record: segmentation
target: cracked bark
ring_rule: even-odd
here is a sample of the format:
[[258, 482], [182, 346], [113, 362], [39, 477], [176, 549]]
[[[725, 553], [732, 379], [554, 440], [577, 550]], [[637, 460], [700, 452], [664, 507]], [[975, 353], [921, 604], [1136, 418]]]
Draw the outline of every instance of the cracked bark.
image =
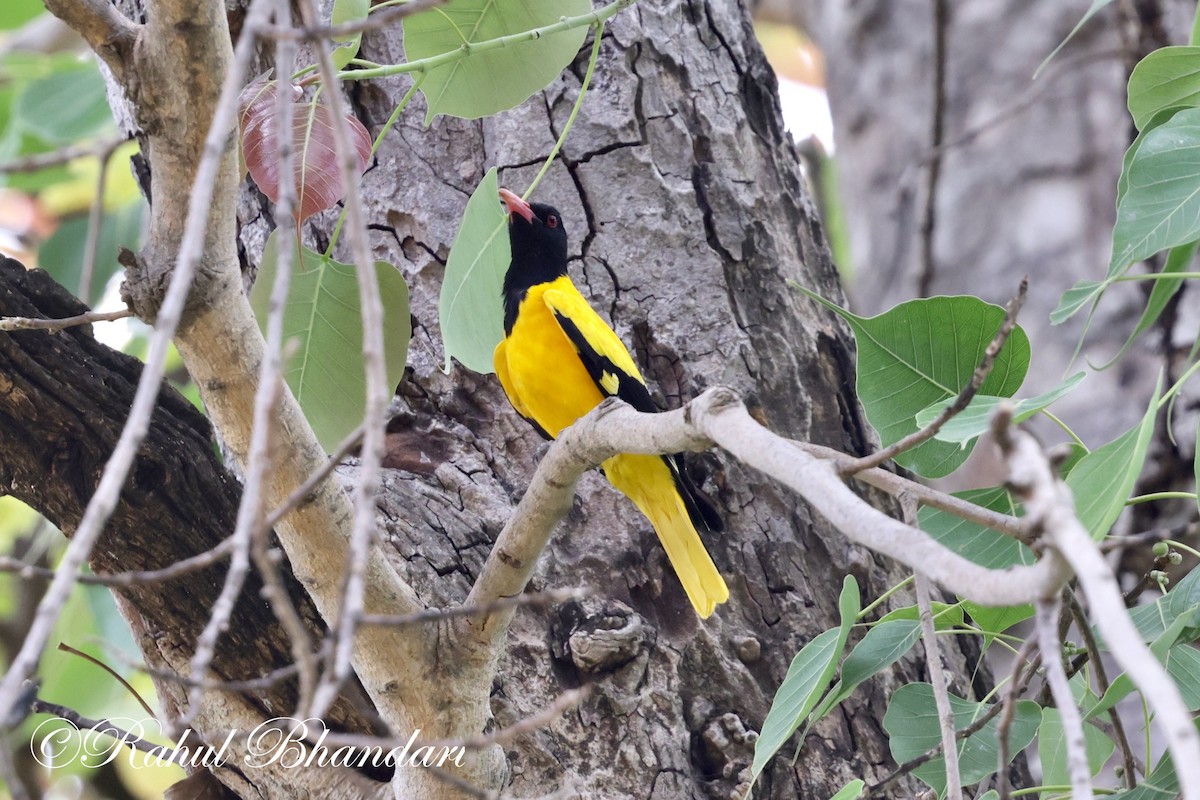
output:
[[[772, 429], [860, 453], [869, 437], [854, 399], [850, 336], [838, 323], [797, 298], [785, 283], [792, 278], [836, 298], [839, 291], [812, 204], [803, 193], [795, 150], [782, 132], [770, 75], [739, 6], [714, 2], [643, 2], [608, 26], [593, 87], [570, 137], [537, 196], [561, 208], [571, 236], [572, 275], [625, 339], [663, 406], [675, 406], [717, 382], [737, 388]], [[741, 731], [758, 729], [792, 656], [809, 638], [834, 623], [842, 573], [853, 572], [868, 593], [878, 593], [901, 576], [892, 564], [845, 543], [804, 507], [715, 454], [703, 454], [692, 465], [723, 508], [731, 530], [708, 544], [733, 591], [733, 601], [705, 625], [693, 616], [646, 522], [596, 474], [581, 480], [576, 505], [543, 559], [530, 589], [581, 585], [598, 593], [592, 599], [518, 614], [492, 697], [497, 726], [508, 725], [543, 708], [564, 689], [588, 682], [598, 691], [561, 721], [508, 747], [515, 796], [530, 796], [564, 785], [584, 796], [727, 797], [745, 779], [753, 750]], [[378, 165], [363, 178], [370, 216], [391, 228], [374, 239], [376, 255], [401, 265], [409, 281], [416, 324], [408, 374], [399, 389], [404, 408], [391, 429], [418, 449], [436, 433], [422, 472], [389, 471], [382, 507], [397, 569], [435, 606], [464, 598], [493, 541], [527, 482], [541, 442], [509, 409], [494, 379], [458, 369], [443, 376], [436, 308], [447, 253], [468, 193], [489, 165], [500, 164], [502, 184], [520, 190], [532, 177], [572, 108], [583, 60], [538, 99], [482, 123], [441, 118], [424, 130], [420, 97], [379, 151]], [[780, 762], [767, 771], [756, 797], [828, 796], [853, 776], [871, 776], [890, 763], [881, 720], [888, 688], [918, 676], [911, 664], [875, 682], [810, 736], [795, 769]], [[353, 87], [351, 94], [367, 127], [377, 131], [409, 81], [396, 78]], [[364, 41], [363, 57], [382, 62], [400, 57], [400, 42], [371, 33]], [[635, 630], [611, 658], [593, 661], [589, 643]], [[267, 229], [251, 225], [241, 230], [248, 252], [256, 253]]]
[[[735, 387], [774, 431], [859, 453], [869, 437], [853, 396], [849, 335], [837, 321], [800, 299], [785, 284], [791, 278], [836, 298], [839, 292], [818, 221], [801, 183], [796, 152], [782, 131], [772, 80], [741, 7], [729, 0], [645, 1], [609, 25], [591, 97], [539, 196], [560, 206], [573, 233], [573, 272], [602, 269], [609, 279], [585, 284], [633, 350], [663, 405], [671, 406], [718, 382]], [[565, 688], [587, 683], [596, 687], [587, 702], [558, 722], [509, 746], [513, 793], [532, 796], [558, 785], [587, 796], [729, 797], [746, 778], [753, 748], [745, 732], [758, 729], [793, 653], [816, 633], [834, 624], [842, 573], [853, 573], [868, 594], [878, 594], [902, 576], [893, 565], [845, 542], [789, 496], [717, 455], [705, 453], [693, 466], [728, 517], [729, 533], [708, 543], [734, 597], [708, 624], [694, 617], [646, 521], [595, 474], [581, 482], [576, 507], [540, 564], [532, 588], [579, 585], [596, 593], [591, 599], [519, 614], [491, 699], [496, 725], [506, 726], [543, 708]], [[569, 112], [582, 74], [578, 64], [537, 101], [483, 122], [441, 119], [425, 129], [419, 97], [363, 179], [376, 254], [402, 266], [412, 290], [415, 335], [398, 413], [388, 430], [396, 449], [380, 506], [396, 566], [428, 605], [449, 605], [463, 599], [538, 456], [538, 439], [510, 410], [493, 378], [459, 370], [443, 376], [435, 310], [445, 262], [466, 197], [490, 164], [506, 165], [503, 182], [518, 188], [528, 182]], [[870, 778], [888, 762], [881, 724], [886, 688], [916, 675], [910, 664], [879, 679], [816, 729], [796, 767], [775, 763], [761, 781], [758, 797], [827, 796], [853, 776]], [[268, 231], [270, 212], [250, 188], [239, 199], [239, 254], [251, 275]], [[363, 121], [377, 131], [409, 83], [401, 76], [348, 89]], [[395, 31], [372, 31], [363, 38], [364, 58], [400, 61], [401, 44]], [[255, 640], [265, 667], [287, 657], [287, 643], [267, 636]], [[244, 795], [293, 796], [308, 787], [254, 784]], [[337, 214], [328, 211], [305, 226], [310, 237], [325, 238]], [[449, 710], [458, 698], [435, 697], [430, 705]], [[323, 793], [356, 791], [348, 783]]]

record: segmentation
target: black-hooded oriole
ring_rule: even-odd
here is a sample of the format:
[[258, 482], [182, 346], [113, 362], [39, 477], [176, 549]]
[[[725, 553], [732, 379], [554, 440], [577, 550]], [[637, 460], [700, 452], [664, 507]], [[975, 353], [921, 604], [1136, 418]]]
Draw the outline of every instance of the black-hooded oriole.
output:
[[[561, 216], [552, 206], [527, 203], [508, 190], [499, 190], [508, 213], [512, 260], [503, 284], [505, 338], [495, 349], [493, 366], [514, 409], [547, 438], [553, 438], [608, 397], [617, 396], [641, 412], [658, 412], [638, 369], [623, 343], [574, 286], [567, 271], [567, 237]], [[688, 480], [679, 457], [621, 454], [605, 461], [601, 468], [612, 485], [632, 500], [651, 522], [693, 606], [702, 617], [709, 617], [717, 604], [728, 600], [728, 589], [697, 533], [696, 525], [719, 531], [722, 524], [714, 509]]]

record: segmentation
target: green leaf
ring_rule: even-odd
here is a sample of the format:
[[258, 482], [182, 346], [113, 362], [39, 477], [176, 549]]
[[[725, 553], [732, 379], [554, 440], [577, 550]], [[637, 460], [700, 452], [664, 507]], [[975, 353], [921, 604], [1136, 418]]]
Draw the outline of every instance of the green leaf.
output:
[[[939, 297], [909, 301], [873, 318], [860, 318], [794, 283], [796, 288], [842, 317], [854, 331], [857, 347], [857, 391], [867, 416], [886, 447], [918, 429], [916, 415], [928, 406], [955, 397], [970, 380], [987, 347], [1005, 317], [1003, 309], [971, 296]], [[1025, 331], [1016, 326], [980, 390], [982, 394], [1009, 398], [1019, 389], [1029, 365], [1030, 350]], [[958, 468], [969, 455], [973, 442], [963, 447], [932, 439], [895, 457], [896, 462], [928, 478], [943, 477]]]
[[1035, 80], [1041, 72], [1060, 51], [1078, 32], [1093, 16], [1110, 3], [1113, 0], [1093, 0], [1092, 4], [1079, 21], [1068, 34], [1042, 62], [1034, 73]]
[[502, 285], [511, 257], [506, 217], [499, 202], [496, 169], [492, 168], [486, 174], [470, 198], [448, 259], [439, 301], [439, 316], [446, 353], [445, 370], [449, 372], [452, 356], [473, 371], [485, 374], [493, 372], [493, 352], [503, 337]]
[[1066, 291], [1060, 299], [1058, 305], [1050, 312], [1050, 320], [1053, 325], [1058, 325], [1069, 319], [1082, 308], [1086, 305], [1095, 301], [1110, 284], [1106, 281], [1082, 280]]
[[[576, 56], [586, 37], [587, 26], [580, 27], [486, 51], [473, 53], [462, 59], [430, 69], [421, 88], [428, 105], [426, 124], [430, 123], [439, 113], [472, 119], [490, 115], [519, 105], [533, 94], [549, 85]], [[437, 8], [413, 16], [404, 20], [404, 42], [408, 61], [436, 56], [481, 42], [526, 31], [558, 22], [562, 17], [586, 14], [592, 9], [589, 0], [561, 0], [555, 3], [532, 3], [521, 0], [453, 0]]]
[[832, 800], [856, 800], [860, 797], [865, 786], [865, 782], [860, 779], [856, 779], [850, 782], [829, 799]]
[[95, 62], [90, 60], [57, 67], [52, 73], [32, 81], [26, 85], [17, 98], [14, 109], [14, 118], [21, 129], [51, 144], [69, 144], [95, 135], [114, 126], [107, 100], [104, 83]]
[[[304, 247], [294, 256], [291, 286], [283, 321], [284, 340], [297, 339], [300, 347], [286, 365], [286, 380], [323, 447], [330, 453], [361, 422], [366, 401], [366, 378], [362, 352], [363, 326], [356, 267], [340, 263]], [[389, 396], [403, 375], [411, 333], [408, 288], [401, 273], [388, 262], [377, 261], [375, 267], [384, 308], [385, 361]], [[280, 243], [276, 230], [267, 241], [258, 275], [250, 299], [260, 326], [265, 332]]]
[[[942, 742], [932, 687], [927, 683], [915, 683], [900, 687], [893, 695], [883, 719], [883, 725], [889, 736], [889, 745], [894, 761], [902, 764], [938, 746]], [[978, 732], [958, 743], [960, 772], [963, 785], [975, 783], [996, 771], [999, 758], [996, 730], [999, 723], [998, 718], [993, 718]], [[1033, 701], [1020, 701], [1016, 704], [1010, 732], [1010, 758], [1025, 748], [1032, 740], [1041, 721], [1041, 708]], [[988, 710], [987, 704], [971, 702], [951, 694], [949, 698], [957, 730], [965, 729]], [[913, 773], [941, 795], [946, 787], [944, 758], [940, 756], [919, 767]]]
[[846, 576], [839, 600], [840, 624], [838, 628], [824, 631], [809, 642], [795, 657], [784, 680], [776, 694], [756, 742], [752, 770], [755, 779], [760, 775], [767, 764], [792, 735], [816, 706], [824, 690], [829, 686], [852, 627], [860, 609], [860, 597], [857, 583], [852, 576]]
[[1165, 249], [1190, 243], [1200, 238], [1200, 159], [1195, 158], [1200, 146], [1200, 107], [1180, 111], [1161, 125], [1147, 133], [1127, 167], [1128, 187], [1118, 207], [1108, 278], [1119, 276], [1130, 265]]
[[1191, 613], [1200, 606], [1200, 569], [1193, 568], [1190, 572], [1175, 584], [1168, 592], [1153, 603], [1134, 607], [1130, 611], [1130, 616], [1135, 626], [1145, 641], [1150, 642], [1156, 639], [1182, 616]]
[[1141, 471], [1153, 433], [1162, 383], [1161, 376], [1142, 420], [1128, 431], [1112, 441], [1083, 457], [1066, 478], [1065, 482], [1073, 493], [1078, 519], [1096, 540], [1100, 540], [1105, 536], [1123, 509]]
[[[1180, 277], [1155, 280], [1146, 306], [1135, 328], [1127, 338], [1120, 351], [1099, 368], [1105, 369], [1121, 359], [1139, 336], [1154, 325], [1170, 300], [1182, 286], [1185, 279]], [[1188, 244], [1175, 247], [1170, 250], [1161, 274], [1168, 275], [1186, 271], [1193, 259], [1200, 242], [1192, 242]]]
[[[945, 630], [961, 625], [963, 621], [962, 604], [958, 603], [950, 604], [934, 601], [931, 605], [936, 630]], [[919, 620], [920, 614], [918, 605], [911, 605], [895, 609], [879, 619], [876, 624], [898, 620]]]
[[[143, 212], [145, 204], [140, 200], [103, 215], [96, 251], [96, 259], [91, 284], [90, 296], [84, 299], [90, 306], [99, 301], [109, 280], [120, 268], [116, 258], [121, 247], [136, 251], [140, 245]], [[79, 291], [83, 265], [88, 227], [87, 217], [74, 217], [64, 221], [39, 250], [38, 265], [49, 272], [59, 283], [73, 292]]]
[[874, 625], [851, 652], [842, 665], [841, 687], [837, 693], [841, 700], [848, 696], [859, 684], [898, 661], [913, 647], [920, 637], [920, 624], [918, 620], [894, 619]]
[[1128, 190], [1129, 178], [1129, 168], [1147, 134], [1171, 119], [1175, 114], [1189, 106], [1174, 106], [1167, 108], [1161, 109], [1154, 114], [1141, 129], [1127, 150], [1123, 157], [1122, 171], [1118, 181], [1117, 198], [1117, 207]]
[[1200, 47], [1190, 46], [1167, 46], [1151, 52], [1136, 65], [1130, 76], [1128, 87], [1128, 107], [1137, 127], [1140, 131], [1157, 112], [1173, 107], [1195, 107], [1200, 104]]
[[[1067, 763], [1066, 743], [1060, 713], [1057, 708], [1043, 708], [1042, 719], [1038, 732], [1038, 752], [1042, 767], [1042, 784], [1051, 786], [1071, 784]], [[1115, 750], [1115, 745], [1109, 737], [1092, 725], [1085, 724], [1083, 728], [1086, 754], [1091, 775], [1096, 775]]]
[[1162, 757], [1149, 776], [1133, 789], [1109, 796], [1106, 800], [1177, 800], [1180, 790], [1179, 783], [1169, 752]]
[[[334, 0], [331, 16], [331, 24], [335, 26], [352, 22], [357, 22], [366, 18], [370, 10], [370, 0]], [[349, 37], [337, 38], [333, 40], [334, 48], [332, 56], [335, 67], [339, 70], [343, 69], [351, 60], [357, 56], [362, 36], [361, 32]]]
[[1171, 647], [1167, 654], [1166, 666], [1168, 673], [1180, 691], [1184, 702], [1188, 710], [1193, 712], [1200, 709], [1200, 653], [1192, 643], [1180, 642]]
[[[1186, 630], [1194, 627], [1200, 614], [1200, 608], [1194, 607], [1186, 613], [1172, 620], [1170, 624], [1149, 643], [1150, 650], [1159, 661], [1166, 664], [1168, 660], [1170, 651]], [[1089, 719], [1110, 709], [1135, 690], [1135, 686], [1128, 673], [1122, 673], [1113, 681], [1100, 699], [1091, 705], [1085, 705], [1082, 710], [1085, 719]], [[1096, 638], [1102, 648], [1107, 649], [1107, 645], [1097, 631]]]
[[[1002, 402], [1012, 402], [1007, 398], [976, 395], [966, 409], [948, 421], [936, 435], [936, 439], [957, 444], [964, 444], [987, 432], [993, 411]], [[1073, 375], [1057, 387], [1040, 395], [1015, 402], [1014, 423], [1022, 423], [1070, 392], [1084, 379], [1086, 372], [1080, 372]], [[924, 427], [931, 423], [949, 403], [943, 401], [930, 406], [918, 413], [916, 420], [919, 427]]]

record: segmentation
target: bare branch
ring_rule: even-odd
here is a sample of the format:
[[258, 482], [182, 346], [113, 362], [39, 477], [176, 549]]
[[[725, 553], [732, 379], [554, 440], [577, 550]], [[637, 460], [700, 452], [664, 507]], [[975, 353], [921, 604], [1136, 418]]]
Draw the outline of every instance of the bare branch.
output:
[[104, 719], [93, 719], [83, 716], [74, 710], [62, 705], [48, 702], [39, 698], [34, 700], [32, 707], [32, 713], [47, 714], [58, 717], [72, 723], [79, 731], [88, 731], [112, 737], [119, 742], [139, 751], [160, 756], [164, 762], [173, 762], [177, 757], [175, 750], [171, 747], [154, 743], [123, 729]]
[[[919, 570], [915, 575], [915, 589], [928, 668], [941, 732], [942, 750], [945, 756], [945, 768], [947, 796], [950, 800], [962, 800], [961, 777], [956, 740], [956, 730], [954, 714], [950, 704], [948, 687], [940, 656], [932, 610], [929, 580]], [[914, 521], [912, 516], [905, 514], [911, 525]]]
[[1070, 564], [1088, 601], [1095, 623], [1114, 656], [1142, 692], [1166, 738], [1186, 800], [1200, 800], [1200, 739], [1183, 702], [1177, 687], [1143, 641], [1128, 614], [1115, 577], [1093, 540], [1075, 515], [1070, 491], [1053, 473], [1045, 454], [1029, 434], [1011, 427], [1011, 408], [1000, 407], [993, 421], [993, 435], [1009, 463], [1009, 483], [1025, 504], [1029, 518], [1044, 530], [1048, 542]]
[[[132, 571], [108, 575], [80, 574], [76, 579], [81, 584], [119, 587], [164, 582], [218, 563], [227, 557], [232, 546], [231, 540], [227, 539], [212, 549], [180, 561], [158, 570]], [[13, 573], [24, 579], [53, 579], [55, 570], [25, 563], [11, 556], [0, 556], [0, 572]]]
[[54, 331], [77, 326], [91, 324], [95, 322], [112, 321], [132, 317], [134, 313], [127, 308], [108, 312], [97, 312], [93, 311], [71, 317], [56, 319], [28, 318], [24, 317], [0, 317], [0, 332], [37, 329]]
[[[762, 471], [796, 491], [849, 539], [927, 573], [932, 579], [957, 594], [989, 606], [1025, 603], [1058, 590], [1070, 576], [1065, 564], [1053, 551], [1046, 554], [1035, 564], [998, 571], [983, 568], [940, 545], [923, 532], [868, 506], [841, 480], [834, 465], [814, 457], [756, 423], [733, 392], [719, 386], [709, 390], [680, 410], [658, 414], [640, 414], [611, 398], [570, 427], [548, 449], [524, 497], [502, 531], [466, 602], [477, 605], [521, 593], [554, 526], [569, 509], [575, 484], [581, 474], [617, 453], [661, 454], [701, 449], [715, 442], [744, 463]], [[510, 612], [490, 617], [484, 624], [468, 620], [461, 631], [484, 648], [497, 648], [512, 617]]]
[[1061, 644], [1057, 629], [1060, 607], [1059, 596], [1052, 599], [1039, 601], [1036, 605], [1036, 631], [1042, 653], [1046, 679], [1059, 712], [1065, 746], [1073, 800], [1091, 800], [1093, 793], [1084, 737], [1082, 717], [1076, 704], [1062, 663]]
[[85, 144], [70, 145], [59, 149], [41, 153], [35, 153], [0, 164], [0, 174], [7, 174], [36, 171], [66, 164], [76, 159], [90, 157], [99, 157], [122, 144], [126, 139], [122, 137], [115, 137]]
[[[214, 185], [224, 154], [224, 145], [245, 69], [252, 52], [251, 37], [244, 37], [245, 44], [239, 43], [240, 67], [228, 71], [192, 188], [184, 235], [179, 245], [179, 256], [167, 293], [158, 314], [150, 348], [125, 428], [104, 470], [96, 490], [43, 599], [29, 633], [0, 684], [0, 716], [6, 715], [20, 695], [22, 682], [34, 673], [42, 652], [71, 593], [77, 575], [116, 506], [124, 482], [140, 445], [146, 435], [163, 377], [166, 354], [180, 322], [191, 284], [202, 255]], [[128, 34], [134, 29], [106, 3], [92, 0], [64, 6], [86, 14], [92, 24], [110, 16], [103, 36]]]
[[1031, 660], [1025, 673], [1025, 680], [1021, 680], [1022, 670], [1031, 655], [1038, 647], [1037, 637], [1030, 636], [1023, 643], [1013, 660], [1008, 690], [1001, 703], [996, 704], [993, 708], [1001, 710], [1001, 714], [996, 733], [998, 745], [997, 789], [1001, 800], [1012, 800], [1008, 776], [1008, 766], [1012, 759], [1010, 731], [1015, 715], [1016, 702], [1025, 689], [1028, 682], [1037, 671], [1040, 664], [1040, 653]]
[[118, 141], [105, 150], [98, 153], [100, 161], [95, 193], [89, 209], [87, 234], [84, 246], [84, 255], [77, 295], [88, 305], [92, 292], [92, 283], [98, 254], [101, 225], [103, 218], [104, 203], [107, 181], [107, 173], [110, 161], [121, 143]]
[[[375, 500], [379, 487], [381, 466], [385, 448], [385, 410], [392, 388], [388, 385], [384, 354], [382, 301], [360, 196], [360, 177], [357, 159], [345, 120], [340, 87], [326, 40], [318, 39], [315, 51], [333, 122], [332, 128], [341, 176], [346, 190], [345, 204], [348, 235], [356, 269], [363, 326], [363, 354], [366, 377], [366, 405], [363, 424], [364, 436], [355, 502], [355, 514], [337, 619], [330, 628], [335, 641], [332, 666], [322, 677], [313, 700], [312, 712], [319, 715], [332, 703], [351, 673], [351, 664], [355, 646], [355, 625], [363, 613], [367, 562], [375, 543], [376, 525]], [[305, 26], [316, 28], [319, 18], [313, 0], [299, 0], [298, 5]]]
[[273, 528], [290, 512], [297, 508], [311, 497], [315, 489], [327, 479], [341, 462], [358, 446], [362, 439], [364, 430], [361, 424], [340, 443], [333, 454], [299, 486], [291, 492], [284, 502], [267, 516], [264, 525], [268, 529]]
[[356, 34], [385, 28], [409, 16], [445, 3], [448, 0], [412, 0], [404, 5], [384, 9], [370, 14], [362, 20], [335, 25], [305, 24], [298, 27], [278, 24], [261, 29], [261, 35], [267, 38], [293, 42], [306, 41], [322, 41], [347, 38]]
[[81, 35], [88, 44], [103, 60], [120, 82], [125, 83], [126, 73], [132, 61], [132, 53], [142, 27], [130, 21], [106, 0], [43, 0], [47, 9]]
[[[907, 495], [911, 497], [920, 505], [938, 509], [1029, 544], [1033, 539], [1029, 526], [1024, 520], [987, 509], [875, 466], [853, 474], [854, 479], [879, 489], [897, 498]], [[842, 463], [851, 459], [840, 451], [820, 445], [790, 440], [795, 447], [820, 459], [833, 462], [841, 473]]]
[[[1097, 696], [1103, 697], [1110, 685], [1098, 645], [1092, 631], [1091, 623], [1087, 619], [1075, 593], [1068, 587], [1066, 591], [1068, 605], [1076, 626], [1085, 644], [1086, 654], [1092, 666], [1096, 681]], [[1136, 784], [1136, 777], [1139, 772], [1145, 773], [1132, 751], [1120, 714], [1116, 708], [1110, 708], [1107, 713], [1112, 725], [1114, 738], [1121, 751], [1125, 773], [1125, 780], [1127, 789], [1133, 789]], [[1068, 671], [1068, 679], [1074, 673]]]
[[967, 408], [980, 389], [993, 368], [995, 360], [1016, 324], [1017, 317], [1026, 297], [1028, 286], [1028, 278], [1024, 277], [1021, 282], [1017, 293], [1007, 305], [1004, 319], [986, 349], [983, 358], [973, 373], [971, 378], [952, 403], [941, 411], [936, 418], [923, 428], [876, 452], [858, 459], [841, 463], [841, 474], [848, 477], [863, 470], [880, 466], [900, 453], [907, 451], [933, 438], [947, 422]]

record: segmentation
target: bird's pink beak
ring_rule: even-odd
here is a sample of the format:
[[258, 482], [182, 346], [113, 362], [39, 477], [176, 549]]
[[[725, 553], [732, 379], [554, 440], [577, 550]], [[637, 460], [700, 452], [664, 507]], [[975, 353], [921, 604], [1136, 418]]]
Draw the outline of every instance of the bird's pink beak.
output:
[[519, 215], [532, 225], [534, 214], [529, 204], [527, 203], [514, 193], [502, 187], [499, 191], [500, 199], [504, 204], [510, 216], [514, 214]]

